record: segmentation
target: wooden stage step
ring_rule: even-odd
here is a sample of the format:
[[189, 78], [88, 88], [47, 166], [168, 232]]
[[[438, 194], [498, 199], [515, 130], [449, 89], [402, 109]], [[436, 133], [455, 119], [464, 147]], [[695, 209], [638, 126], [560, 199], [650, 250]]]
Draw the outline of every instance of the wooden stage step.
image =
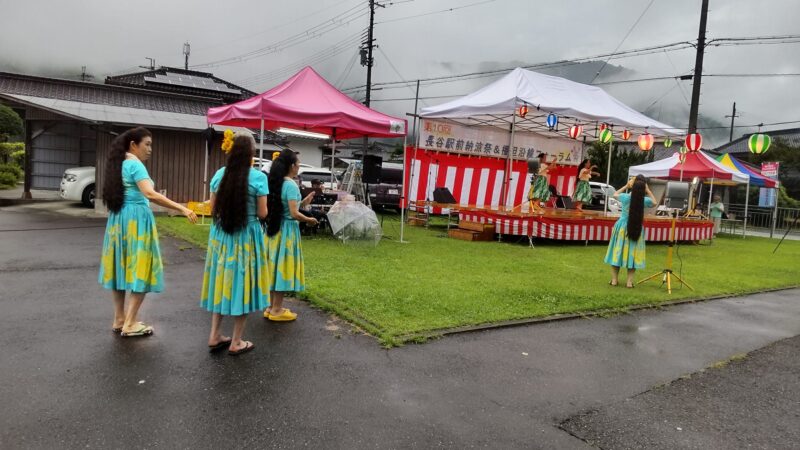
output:
[[470, 230], [478, 232], [490, 232], [494, 233], [495, 228], [494, 224], [475, 222], [471, 221], [461, 220], [458, 225], [458, 228], [466, 230]]
[[450, 238], [468, 241], [492, 241], [494, 237], [494, 231], [476, 231], [459, 228], [449, 230], [448, 235]]

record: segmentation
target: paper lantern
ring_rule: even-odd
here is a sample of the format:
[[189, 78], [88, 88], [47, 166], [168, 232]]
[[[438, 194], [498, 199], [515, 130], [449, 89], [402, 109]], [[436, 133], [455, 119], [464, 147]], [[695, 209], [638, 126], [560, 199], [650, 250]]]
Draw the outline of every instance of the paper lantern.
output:
[[607, 124], [603, 123], [599, 124], [598, 130], [601, 131], [605, 130], [607, 128]]
[[670, 148], [673, 142], [670, 138], [666, 138], [663, 143], [663, 146], [666, 148]]
[[611, 131], [612, 130], [606, 128], [606, 129], [602, 130], [599, 135], [599, 138], [602, 143], [608, 143], [612, 141], [613, 135]]
[[622, 139], [626, 141], [630, 139], [631, 135], [631, 133], [630, 131], [626, 129], [627, 130], [623, 130], [622, 135]]
[[769, 135], [757, 133], [750, 136], [748, 143], [749, 149], [751, 153], [757, 154], [761, 154], [767, 151], [771, 144], [771, 139]]
[[583, 131], [582, 126], [578, 125], [573, 125], [569, 130], [569, 136], [574, 139], [577, 139], [581, 135]]
[[529, 110], [528, 106], [526, 105], [524, 105], [519, 108], [519, 115], [521, 118], [525, 118]]
[[682, 146], [679, 149], [679, 161], [680, 163], [684, 163], [686, 159], [686, 156], [688, 152], [688, 150], [686, 147]]
[[555, 114], [551, 113], [547, 116], [547, 117], [546, 121], [547, 125], [551, 130], [556, 126], [558, 122], [558, 118]]
[[685, 141], [686, 147], [689, 151], [694, 152], [699, 151], [702, 146], [702, 136], [698, 133], [694, 133], [687, 136]]
[[640, 135], [638, 139], [638, 144], [641, 150], [646, 152], [652, 149], [654, 142], [654, 138], [651, 134], [647, 134]]

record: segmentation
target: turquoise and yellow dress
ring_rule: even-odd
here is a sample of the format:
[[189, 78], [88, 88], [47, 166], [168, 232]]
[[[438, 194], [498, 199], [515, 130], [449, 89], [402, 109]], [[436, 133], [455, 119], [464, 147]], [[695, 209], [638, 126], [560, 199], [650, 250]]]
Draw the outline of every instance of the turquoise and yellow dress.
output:
[[268, 237], [268, 251], [271, 277], [270, 290], [278, 292], [299, 292], [305, 290], [305, 283], [304, 266], [301, 242], [301, 235], [298, 221], [291, 217], [289, 206], [289, 200], [301, 201], [301, 194], [299, 188], [293, 180], [284, 180], [281, 191], [282, 218], [280, 231], [273, 236]]
[[547, 178], [548, 171], [547, 164], [542, 164], [532, 187], [529, 193], [529, 200], [537, 199], [543, 202], [547, 202], [549, 199], [551, 194], [548, 183]]
[[573, 200], [585, 204], [590, 204], [592, 199], [592, 195], [591, 188], [589, 182], [591, 175], [591, 169], [581, 169], [579, 175], [579, 180], [576, 187], [575, 191], [573, 195]]
[[109, 212], [104, 239], [98, 281], [105, 289], [142, 293], [163, 291], [163, 266], [154, 216], [149, 206], [149, 200], [141, 193], [136, 182], [150, 178], [144, 165], [139, 159], [125, 159], [122, 164], [122, 181], [124, 189], [124, 200], [122, 208], [117, 212]]
[[[610, 240], [604, 262], [610, 265], [630, 269], [641, 269], [645, 268], [645, 231], [644, 226], [638, 241], [632, 242], [627, 236], [627, 228], [631, 197], [630, 193], [624, 193], [619, 195], [619, 200], [622, 206], [620, 217], [615, 224], [612, 231]], [[644, 199], [644, 207], [649, 208], [654, 206], [653, 202], [647, 195]]]
[[[265, 309], [269, 304], [269, 268], [266, 246], [266, 239], [257, 216], [257, 198], [268, 194], [268, 183], [266, 175], [251, 167], [248, 180], [247, 207], [247, 225], [231, 235], [215, 224], [210, 227], [200, 305], [211, 312], [225, 315], [238, 316]], [[216, 172], [211, 181], [210, 186], [212, 192], [217, 192], [225, 171], [225, 167]]]

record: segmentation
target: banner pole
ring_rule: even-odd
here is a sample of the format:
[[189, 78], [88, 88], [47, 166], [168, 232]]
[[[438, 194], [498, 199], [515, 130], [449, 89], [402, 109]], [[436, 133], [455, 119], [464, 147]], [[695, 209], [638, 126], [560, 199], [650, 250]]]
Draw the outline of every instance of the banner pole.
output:
[[749, 195], [750, 182], [750, 178], [748, 176], [748, 181], [746, 186], [745, 199], [745, 208], [743, 226], [743, 239], [745, 238], [746, 234], [747, 223], [748, 217]]
[[[505, 172], [502, 200], [508, 205], [508, 200], [512, 165], [511, 161], [515, 131], [516, 113], [517, 106], [515, 101], [514, 109], [512, 112], [512, 120], [510, 128], [510, 135], [509, 146], [506, 163], [506, 174]], [[513, 199], [511, 203], [513, 205]]]

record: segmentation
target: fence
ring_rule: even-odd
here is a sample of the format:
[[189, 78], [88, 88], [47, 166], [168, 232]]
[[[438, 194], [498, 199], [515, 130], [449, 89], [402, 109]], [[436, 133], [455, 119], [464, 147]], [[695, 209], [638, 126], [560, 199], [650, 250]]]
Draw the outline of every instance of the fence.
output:
[[[785, 232], [788, 228], [792, 226], [794, 219], [800, 217], [800, 209], [796, 208], [787, 208], [777, 207], [777, 214], [774, 208], [749, 205], [747, 225], [748, 229], [757, 229], [761, 231], [768, 231], [772, 228], [773, 220], [773, 215], [775, 215], [775, 232]], [[745, 204], [728, 204], [726, 213], [737, 220], [743, 219], [745, 215]], [[800, 225], [794, 227], [794, 232], [800, 233]]]

